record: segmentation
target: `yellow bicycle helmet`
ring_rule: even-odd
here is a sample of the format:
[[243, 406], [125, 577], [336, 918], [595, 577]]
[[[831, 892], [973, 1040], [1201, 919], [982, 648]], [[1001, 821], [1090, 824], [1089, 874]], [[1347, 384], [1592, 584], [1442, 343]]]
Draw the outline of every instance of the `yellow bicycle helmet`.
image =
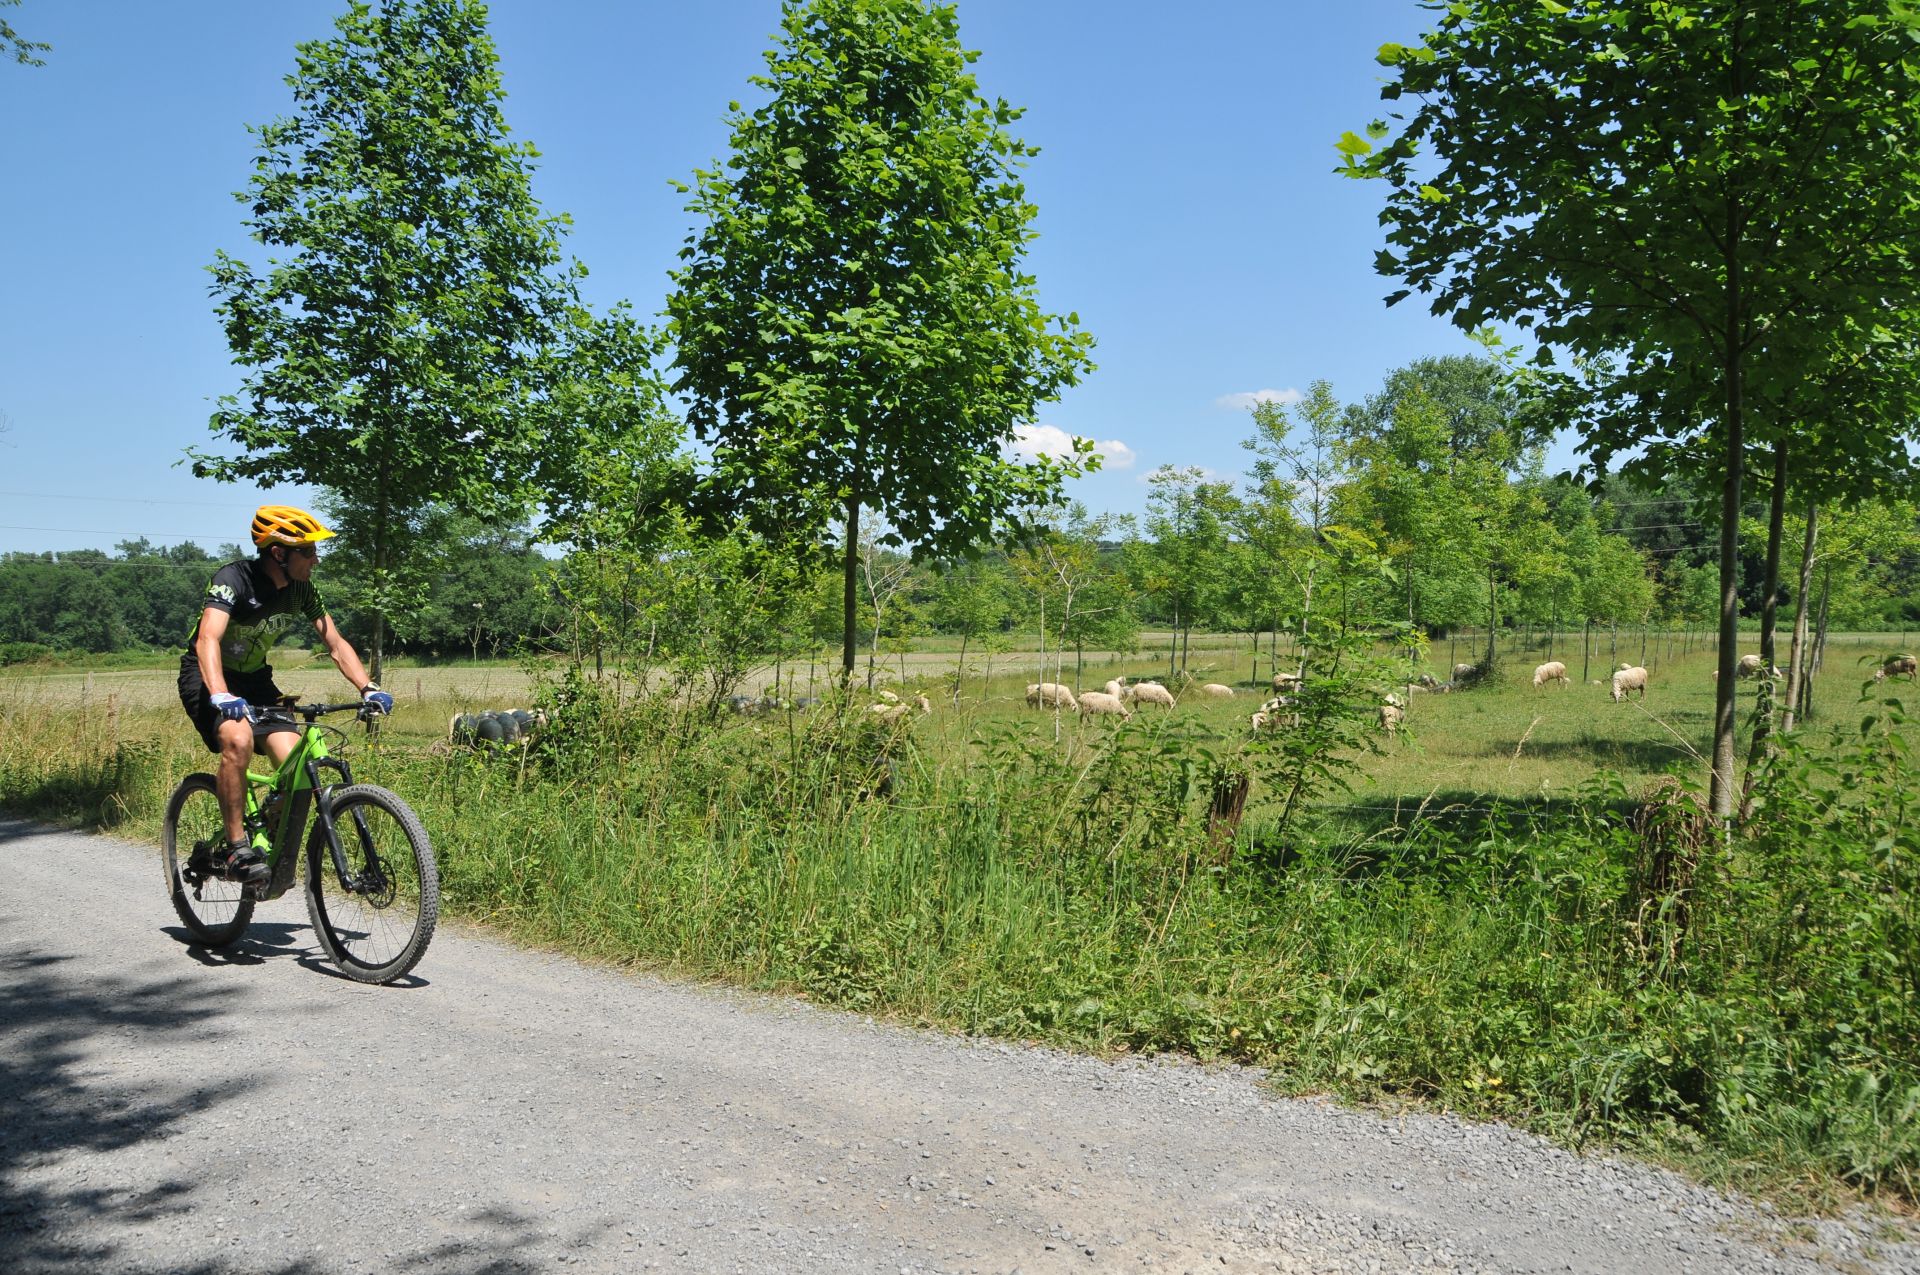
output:
[[313, 544], [336, 535], [312, 515], [301, 509], [284, 505], [263, 505], [257, 509], [251, 524], [253, 544], [262, 549], [273, 543], [294, 546]]

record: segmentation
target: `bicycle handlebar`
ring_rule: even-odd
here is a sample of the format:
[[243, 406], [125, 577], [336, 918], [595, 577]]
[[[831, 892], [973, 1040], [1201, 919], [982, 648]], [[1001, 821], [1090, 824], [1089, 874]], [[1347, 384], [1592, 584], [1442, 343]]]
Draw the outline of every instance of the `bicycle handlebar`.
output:
[[248, 711], [249, 720], [257, 722], [283, 716], [289, 719], [296, 715], [311, 723], [321, 716], [337, 712], [352, 711], [365, 715], [372, 710], [370, 701], [357, 701], [331, 704], [323, 703], [280, 705], [250, 705]]

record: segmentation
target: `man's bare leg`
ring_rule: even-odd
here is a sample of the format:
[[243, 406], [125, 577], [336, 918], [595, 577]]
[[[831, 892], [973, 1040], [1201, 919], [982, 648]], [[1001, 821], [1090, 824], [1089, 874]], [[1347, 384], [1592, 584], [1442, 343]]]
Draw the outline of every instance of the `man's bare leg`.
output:
[[[244, 721], [221, 721], [218, 732], [221, 749], [216, 778], [216, 787], [228, 844], [245, 841], [244, 825], [246, 772], [254, 755], [252, 723]], [[265, 750], [275, 767], [283, 762], [296, 745], [299, 737], [297, 731], [274, 731], [264, 737]]]

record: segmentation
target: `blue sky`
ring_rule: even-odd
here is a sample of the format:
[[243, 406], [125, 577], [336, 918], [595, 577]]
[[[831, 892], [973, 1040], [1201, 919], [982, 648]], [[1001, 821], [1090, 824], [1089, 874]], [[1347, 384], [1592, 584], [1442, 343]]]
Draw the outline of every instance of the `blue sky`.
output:
[[[1475, 348], [1416, 299], [1385, 310], [1389, 282], [1372, 273], [1381, 191], [1334, 175], [1336, 137], [1380, 114], [1378, 45], [1415, 38], [1430, 16], [1411, 0], [1351, 0], [1329, 6], [1224, 0], [1180, 6], [1130, 1], [959, 0], [961, 28], [983, 90], [1027, 110], [1014, 131], [1043, 150], [1025, 174], [1041, 234], [1028, 260], [1049, 311], [1075, 311], [1097, 340], [1098, 372], [1040, 413], [1041, 426], [1102, 443], [1108, 468], [1074, 484], [1071, 494], [1095, 510], [1138, 511], [1153, 467], [1169, 462], [1233, 476], [1245, 469], [1246, 395], [1294, 391], [1325, 377], [1344, 401], [1374, 393], [1387, 371], [1414, 358]], [[54, 44], [40, 69], [0, 64], [0, 238], [9, 254], [0, 294], [0, 550], [106, 548], [132, 536], [215, 545], [240, 539], [254, 504], [308, 494], [203, 482], [176, 464], [188, 446], [206, 446], [212, 400], [238, 386], [206, 289], [214, 250], [246, 251], [237, 202], [254, 150], [245, 126], [287, 113], [294, 44], [331, 34], [334, 0], [197, 0], [180, 7], [133, 0], [28, 0], [7, 15], [24, 36]], [[535, 196], [575, 220], [567, 249], [589, 266], [589, 299], [659, 312], [676, 252], [693, 223], [671, 182], [725, 154], [727, 102], [745, 97], [778, 22], [777, 0], [729, 0], [701, 5], [603, 0], [495, 0], [490, 9], [514, 133], [541, 148]]]

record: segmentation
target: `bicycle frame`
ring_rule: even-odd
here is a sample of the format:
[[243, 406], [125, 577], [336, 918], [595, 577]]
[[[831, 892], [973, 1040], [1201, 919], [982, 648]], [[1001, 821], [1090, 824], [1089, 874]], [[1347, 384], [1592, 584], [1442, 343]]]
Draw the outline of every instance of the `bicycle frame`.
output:
[[[308, 827], [310, 811], [317, 816], [343, 888], [352, 889], [350, 872], [333, 820], [330, 796], [336, 786], [353, 783], [350, 765], [343, 759], [330, 757], [323, 729], [310, 720], [301, 732], [300, 742], [270, 776], [247, 771], [245, 824], [255, 846], [267, 860], [271, 875], [266, 883], [248, 890], [259, 902], [278, 898], [290, 890], [297, 871], [300, 844]], [[338, 773], [333, 782], [322, 782], [322, 771]]]

